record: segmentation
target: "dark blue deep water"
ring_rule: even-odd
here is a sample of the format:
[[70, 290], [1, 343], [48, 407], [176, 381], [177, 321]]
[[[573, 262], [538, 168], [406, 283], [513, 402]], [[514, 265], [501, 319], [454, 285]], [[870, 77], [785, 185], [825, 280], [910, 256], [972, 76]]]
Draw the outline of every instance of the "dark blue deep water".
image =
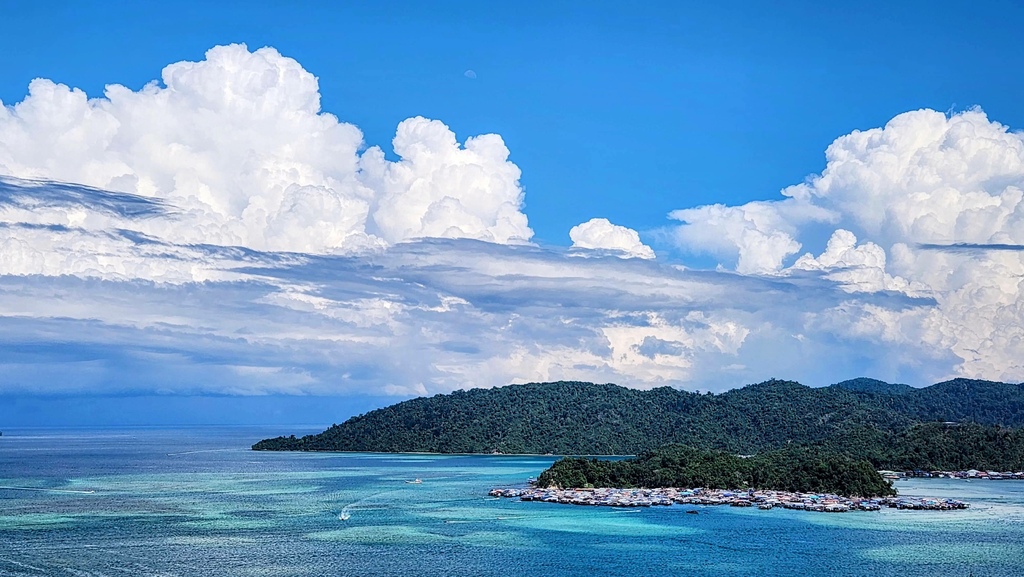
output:
[[970, 511], [821, 514], [782, 510], [764, 511], [718, 507], [686, 515], [682, 506], [631, 511], [494, 500], [485, 495], [491, 487], [521, 484], [551, 463], [551, 457], [256, 453], [246, 449], [253, 442], [281, 431], [229, 429], [74, 431], [8, 430], [0, 439], [0, 576], [352, 576], [471, 575], [648, 576], [654, 575], [965, 576], [1024, 576], [1024, 482], [925, 480], [898, 483], [901, 494], [961, 497], [973, 503]]

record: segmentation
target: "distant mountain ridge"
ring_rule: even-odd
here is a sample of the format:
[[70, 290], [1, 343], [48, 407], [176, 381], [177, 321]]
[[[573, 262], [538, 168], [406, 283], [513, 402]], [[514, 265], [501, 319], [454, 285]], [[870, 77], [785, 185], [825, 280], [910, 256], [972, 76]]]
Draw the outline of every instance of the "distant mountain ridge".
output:
[[[932, 422], [950, 422], [971, 425], [944, 432], [945, 443], [957, 443], [956, 435], [982, 438], [994, 427], [1015, 429], [1024, 427], [1024, 385], [957, 378], [921, 389], [864, 378], [845, 381], [828, 387], [812, 388], [793, 381], [771, 380], [718, 394], [699, 394], [665, 387], [642, 391], [609, 384], [574, 382], [535, 383], [465, 391], [409, 400], [357, 416], [314, 436], [269, 438], [252, 446], [257, 450], [469, 453], [634, 454], [670, 443], [745, 454], [781, 448], [791, 444], [824, 445], [883, 464], [927, 462], [934, 465], [964, 461], [921, 442], [921, 428]], [[921, 456], [913, 459], [892, 452], [891, 446], [909, 446], [914, 438]], [[1019, 441], [1019, 432], [1011, 431], [1010, 446]], [[986, 462], [995, 465], [1001, 463], [997, 454]], [[930, 453], [940, 456], [929, 461]]]
[[831, 387], [839, 388], [855, 392], [890, 394], [906, 394], [916, 389], [906, 384], [895, 384], [871, 378], [860, 377], [833, 384]]

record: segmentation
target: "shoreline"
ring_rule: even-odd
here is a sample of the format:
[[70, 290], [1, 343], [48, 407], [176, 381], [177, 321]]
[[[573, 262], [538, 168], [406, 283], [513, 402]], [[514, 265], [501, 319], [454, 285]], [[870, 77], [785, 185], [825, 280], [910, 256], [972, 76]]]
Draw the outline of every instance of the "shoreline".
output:
[[439, 456], [481, 456], [504, 457], [538, 457], [559, 459], [568, 457], [581, 458], [609, 458], [624, 459], [633, 458], [637, 456], [628, 454], [623, 455], [607, 454], [540, 454], [536, 453], [454, 452], [449, 453], [418, 451], [359, 451], [337, 450], [295, 449], [256, 449], [250, 447], [250, 450], [258, 452], [275, 453], [334, 453], [388, 455], [416, 455]]
[[882, 470], [878, 471], [885, 478], [889, 480], [897, 480], [917, 478], [934, 478], [939, 479], [944, 478], [956, 480], [1024, 480], [1024, 472], [1000, 471], [970, 469], [957, 471], [942, 471], [938, 470], [930, 471], [919, 470], [897, 471]]
[[[855, 511], [880, 511], [883, 507], [905, 510], [921, 510], [944, 511], [969, 509], [970, 503], [954, 499], [907, 497], [880, 497], [876, 498], [848, 497], [825, 493], [806, 493], [766, 490], [730, 490], [695, 488], [620, 489], [616, 488], [569, 488], [565, 489], [532, 487], [525, 489], [516, 488], [492, 489], [488, 494], [493, 497], [506, 498], [517, 498], [521, 501], [533, 501], [584, 506], [625, 507], [633, 508], [640, 507], [683, 505], [750, 507], [767, 510], [777, 507], [818, 512], [841, 513]], [[688, 513], [697, 511], [691, 508]]]
[[[478, 456], [511, 457], [578, 458], [596, 458], [625, 459], [636, 458], [637, 454], [560, 454], [477, 452], [451, 452], [405, 451], [364, 451], [301, 449], [256, 449], [251, 446], [249, 450], [257, 452], [274, 453], [331, 453], [354, 454], [393, 455], [450, 456]], [[881, 470], [876, 471], [889, 481], [914, 478], [947, 478], [957, 480], [1024, 480], [1024, 472], [980, 470], [973, 469], [956, 471], [944, 470]]]

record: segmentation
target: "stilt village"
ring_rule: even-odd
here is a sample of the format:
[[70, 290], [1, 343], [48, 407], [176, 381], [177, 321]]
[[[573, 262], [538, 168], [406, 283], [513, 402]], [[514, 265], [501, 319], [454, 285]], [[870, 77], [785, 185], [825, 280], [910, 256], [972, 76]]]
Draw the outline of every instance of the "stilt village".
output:
[[600, 488], [573, 488], [567, 489], [530, 487], [494, 489], [489, 492], [492, 497], [507, 498], [517, 498], [523, 501], [532, 501], [589, 506], [625, 507], [630, 508], [641, 507], [681, 505], [753, 507], [763, 510], [769, 510], [778, 507], [789, 509], [836, 513], [855, 511], [878, 511], [883, 507], [911, 510], [956, 510], [969, 508], [969, 503], [951, 499], [914, 498], [900, 497], [870, 498], [846, 497], [830, 494], [799, 493], [767, 490], [720, 490], [699, 488], [691, 489], [672, 488], [634, 489]]

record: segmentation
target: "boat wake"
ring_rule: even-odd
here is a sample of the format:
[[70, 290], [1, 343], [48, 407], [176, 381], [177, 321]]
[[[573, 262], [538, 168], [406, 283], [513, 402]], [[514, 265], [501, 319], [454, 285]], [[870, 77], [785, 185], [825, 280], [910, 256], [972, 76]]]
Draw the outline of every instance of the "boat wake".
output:
[[358, 510], [369, 509], [378, 509], [382, 507], [378, 506], [374, 506], [372, 501], [378, 497], [387, 493], [388, 492], [381, 492], [370, 495], [359, 500], [345, 505], [338, 514], [337, 518], [342, 521], [346, 521], [350, 519], [353, 513]]
[[244, 450], [245, 449], [233, 448], [223, 448], [219, 449], [212, 449], [198, 450], [178, 452], [171, 453], [167, 453], [167, 456], [177, 456], [207, 453], [227, 452], [238, 451]]

